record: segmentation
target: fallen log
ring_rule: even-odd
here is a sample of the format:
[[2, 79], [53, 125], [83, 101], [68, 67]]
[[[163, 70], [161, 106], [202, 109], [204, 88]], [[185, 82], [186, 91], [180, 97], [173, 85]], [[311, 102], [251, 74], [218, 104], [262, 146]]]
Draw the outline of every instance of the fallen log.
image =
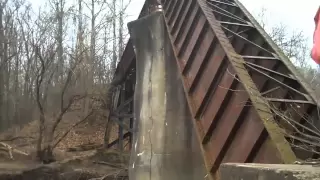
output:
[[13, 160], [14, 159], [13, 154], [13, 152], [19, 154], [26, 155], [24, 156], [29, 156], [29, 154], [25, 152], [19, 150], [15, 148], [14, 148], [8, 144], [3, 142], [0, 142], [0, 146], [1, 144], [2, 148], [0, 148], [0, 150], [6, 151], [8, 154], [10, 158], [11, 159]]
[[103, 145], [101, 144], [82, 144], [84, 145], [79, 145], [75, 147], [68, 148], [67, 151], [68, 152], [84, 151], [87, 151], [97, 149], [103, 147]]

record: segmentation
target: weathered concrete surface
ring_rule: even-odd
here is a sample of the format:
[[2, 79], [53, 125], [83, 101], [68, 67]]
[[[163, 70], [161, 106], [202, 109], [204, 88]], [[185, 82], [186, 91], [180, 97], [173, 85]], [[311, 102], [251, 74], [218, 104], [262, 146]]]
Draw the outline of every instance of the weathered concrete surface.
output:
[[278, 164], [245, 164], [229, 163], [225, 163], [220, 168], [220, 176], [221, 180], [320, 180], [320, 167], [316, 167], [309, 165], [300, 165]]
[[173, 54], [172, 47], [167, 32], [162, 12], [157, 12], [148, 16], [132, 22], [128, 25], [136, 56], [136, 81], [134, 103], [134, 135], [132, 152], [129, 169], [129, 180], [190, 180], [205, 179], [206, 174], [203, 160], [201, 156], [200, 149], [194, 130], [190, 113], [185, 96], [177, 65], [176, 60]]

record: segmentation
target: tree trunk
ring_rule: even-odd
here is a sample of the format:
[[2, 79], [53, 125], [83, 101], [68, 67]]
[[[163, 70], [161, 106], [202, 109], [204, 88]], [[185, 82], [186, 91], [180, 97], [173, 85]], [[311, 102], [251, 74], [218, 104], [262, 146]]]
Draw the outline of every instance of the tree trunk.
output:
[[45, 118], [43, 113], [41, 112], [40, 111], [39, 124], [39, 133], [37, 143], [37, 156], [40, 161], [42, 161], [43, 154], [42, 150], [43, 152], [42, 147], [43, 139], [45, 127], [44, 122], [45, 124]]
[[57, 71], [57, 75], [56, 79], [59, 84], [59, 82], [62, 83], [63, 81], [63, 71], [64, 67], [63, 52], [63, 21], [64, 11], [63, 13], [64, 1], [62, 0], [60, 0], [59, 3], [56, 3], [56, 9], [58, 25], [57, 38], [58, 50], [57, 48], [58, 58]]
[[5, 62], [6, 64], [4, 57], [4, 36], [3, 17], [3, 3], [0, 3], [0, 127], [1, 125], [0, 130], [7, 128], [7, 123], [4, 117], [5, 113], [4, 107], [5, 109], [5, 107], [3, 103], [4, 97], [4, 93], [5, 89], [4, 86]]
[[[20, 106], [20, 99], [19, 82], [19, 71], [20, 61], [18, 56], [16, 54], [15, 60], [14, 77], [14, 85], [13, 83], [14, 89], [14, 108], [13, 112], [14, 114], [13, 116], [14, 124], [18, 125], [19, 123], [20, 125], [20, 112], [18, 107]], [[16, 44], [14, 52], [18, 53], [18, 44]]]
[[46, 147], [41, 151], [38, 153], [40, 154], [39, 159], [42, 163], [47, 164], [51, 163], [56, 161], [56, 160], [53, 154], [53, 150], [51, 146], [52, 145], [49, 145]]
[[[95, 12], [95, 1], [93, 0], [91, 2], [91, 36], [90, 55], [90, 60], [89, 58], [87, 62], [88, 64], [88, 69], [87, 84], [86, 82], [88, 94], [90, 94], [92, 93], [94, 77], [93, 76], [93, 66], [95, 62], [95, 48], [96, 42], [95, 44], [96, 39], [95, 20], [96, 17]], [[90, 105], [90, 99], [91, 98], [87, 97], [85, 99], [85, 106], [84, 113], [87, 114], [89, 113]], [[90, 121], [89, 122], [91, 126], [94, 122], [94, 119], [93, 119]]]
[[123, 0], [121, 0], [120, 12], [119, 19], [119, 33], [118, 44], [119, 50], [118, 48], [119, 53], [118, 58], [120, 59], [122, 57], [123, 49], [123, 16], [124, 12], [123, 5]]
[[116, 20], [117, 22], [116, 17], [116, 0], [113, 0], [113, 16], [112, 20], [113, 24], [112, 23], [113, 37], [113, 47], [111, 68], [111, 71], [112, 77], [116, 69], [117, 61], [117, 51], [116, 53], [117, 49], [117, 43], [116, 38], [117, 40], [116, 31]]

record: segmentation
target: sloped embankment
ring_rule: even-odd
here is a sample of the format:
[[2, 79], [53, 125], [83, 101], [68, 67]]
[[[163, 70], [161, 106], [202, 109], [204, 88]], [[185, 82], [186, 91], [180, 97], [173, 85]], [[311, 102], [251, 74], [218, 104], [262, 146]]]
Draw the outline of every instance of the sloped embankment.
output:
[[80, 156], [53, 163], [48, 165], [36, 164], [24, 164], [16, 162], [8, 163], [0, 163], [0, 179], [21, 180], [44, 180], [42, 179], [51, 180], [117, 180], [119, 179], [124, 180], [128, 179], [127, 164], [128, 164], [129, 156], [128, 154], [120, 153], [116, 151], [110, 150], [96, 150], [89, 154], [84, 156]]

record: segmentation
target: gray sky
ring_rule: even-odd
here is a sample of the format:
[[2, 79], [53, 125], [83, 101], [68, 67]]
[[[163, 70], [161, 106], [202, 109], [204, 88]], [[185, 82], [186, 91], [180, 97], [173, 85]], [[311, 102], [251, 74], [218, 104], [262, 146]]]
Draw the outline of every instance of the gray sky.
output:
[[[312, 42], [313, 32], [315, 27], [314, 22], [314, 17], [320, 5], [320, 0], [306, 0], [302, 1], [296, 0], [240, 0], [247, 9], [254, 15], [258, 14], [260, 9], [264, 8], [267, 10], [266, 17], [268, 25], [273, 26], [271, 25], [282, 23], [288, 26], [292, 31], [296, 30], [298, 31], [302, 30], [307, 38], [308, 36], [310, 48], [312, 46]], [[129, 21], [136, 19], [142, 7], [144, 0], [132, 0], [131, 4], [128, 10], [128, 14], [133, 15], [129, 17]], [[314, 65], [313, 61], [309, 62]]]
[[[280, 22], [284, 23], [294, 30], [294, 29], [303, 30], [306, 36], [312, 38], [314, 27], [314, 23], [313, 19], [317, 10], [320, 5], [320, 0], [306, 0], [302, 1], [294, 0], [240, 0], [245, 6], [252, 14], [257, 14], [262, 7], [266, 8], [269, 13], [267, 15], [268, 20], [268, 24], [272, 25], [274, 23], [280, 23]], [[129, 16], [127, 21], [135, 20], [138, 16], [143, 5], [145, 0], [131, 0], [131, 3], [128, 8], [127, 13], [131, 16]], [[38, 6], [47, 0], [30, 0], [34, 6]], [[75, 2], [75, 0], [69, 0]]]
[[[313, 19], [317, 10], [320, 5], [320, 0], [304, 0], [304, 2], [296, 0], [240, 0], [245, 6], [252, 14], [256, 14], [264, 6], [269, 12], [268, 16], [269, 24], [282, 22], [289, 26], [292, 29], [296, 29], [303, 30], [307, 36], [312, 37], [313, 32], [314, 28], [314, 23]], [[143, 5], [145, 0], [131, 0], [131, 4], [129, 6], [127, 11], [130, 16], [128, 19], [128, 22], [137, 18]], [[34, 6], [38, 6], [47, 0], [30, 0]], [[75, 2], [75, 0], [69, 0]]]
[[[312, 40], [314, 28], [314, 17], [317, 10], [320, 5], [320, 0], [306, 0], [302, 1], [294, 0], [240, 0], [251, 13], [255, 15], [264, 7], [267, 11], [266, 16], [267, 20], [267, 24], [271, 26], [275, 24], [283, 23], [289, 27], [292, 31], [297, 30], [302, 30], [305, 36], [309, 38], [310, 48], [312, 45]], [[127, 22], [134, 20], [137, 18], [143, 5], [145, 0], [131, 0], [131, 3], [128, 8], [127, 12], [129, 16]], [[46, 0], [29, 0], [34, 4], [32, 5], [38, 6]], [[69, 0], [75, 2], [77, 0]], [[124, 1], [130, 1], [126, 0]]]
[[[311, 37], [313, 33], [314, 27], [314, 23], [313, 19], [317, 10], [320, 5], [320, 0], [306, 0], [302, 1], [294, 0], [240, 0], [245, 6], [252, 14], [256, 14], [263, 7], [267, 9], [269, 13], [267, 14], [270, 25], [273, 23], [277, 23], [281, 22], [287, 24], [291, 29], [295, 29], [304, 30], [305, 34]], [[130, 19], [134, 20], [138, 15], [145, 0], [132, 0], [131, 4], [128, 10], [128, 14], [133, 15]]]
[[[294, 0], [240, 0], [250, 12], [254, 15], [258, 13], [263, 7], [267, 10], [267, 15], [268, 25], [272, 26], [276, 24], [282, 23], [286, 25], [293, 31], [295, 30], [300, 31], [302, 30], [305, 36], [308, 38], [309, 46], [311, 48], [313, 44], [312, 39], [313, 41], [313, 34], [315, 27], [314, 18], [317, 11], [320, 5], [320, 0], [306, 0], [302, 1]], [[316, 63], [310, 58], [310, 66], [317, 67]]]
[[320, 0], [306, 0], [302, 1], [294, 0], [240, 0], [252, 14], [257, 13], [263, 6], [268, 10], [268, 17], [269, 23], [277, 23], [281, 22], [289, 26], [293, 29], [303, 30], [306, 36], [312, 38], [315, 25], [314, 24], [314, 17], [320, 5]]

